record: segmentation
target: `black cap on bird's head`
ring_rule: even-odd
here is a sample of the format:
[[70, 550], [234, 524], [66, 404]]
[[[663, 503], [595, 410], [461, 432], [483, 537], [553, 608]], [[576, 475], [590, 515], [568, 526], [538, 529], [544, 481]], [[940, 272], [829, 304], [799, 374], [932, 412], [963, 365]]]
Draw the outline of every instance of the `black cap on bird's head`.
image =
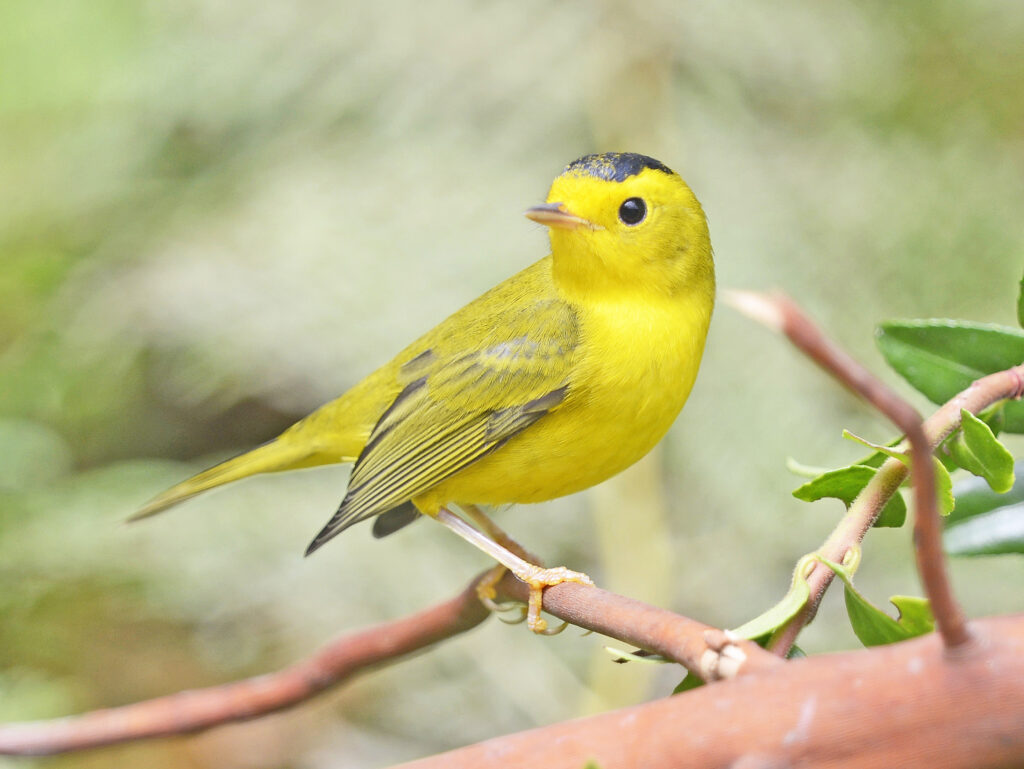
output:
[[620, 182], [647, 169], [657, 170], [670, 175], [675, 174], [672, 170], [659, 161], [648, 156], [636, 153], [599, 153], [584, 156], [568, 164], [562, 174], [587, 175], [607, 181]]
[[[557, 184], [560, 179], [593, 179], [602, 182], [621, 183], [648, 170], [672, 176], [677, 176], [670, 168], [654, 158], [636, 153], [611, 152], [585, 155], [568, 164], [555, 182]], [[569, 210], [563, 201], [551, 202], [533, 207], [526, 212], [527, 217], [544, 225], [561, 229], [603, 229], [594, 222], [586, 219]]]
[[605, 153], [586, 155], [568, 164], [552, 183], [545, 203], [527, 209], [525, 216], [549, 228], [555, 278], [562, 290], [592, 297], [602, 292], [620, 296], [628, 288], [671, 295], [691, 285], [713, 286], [713, 269], [706, 220], [699, 202], [681, 177], [655, 158], [636, 153]]

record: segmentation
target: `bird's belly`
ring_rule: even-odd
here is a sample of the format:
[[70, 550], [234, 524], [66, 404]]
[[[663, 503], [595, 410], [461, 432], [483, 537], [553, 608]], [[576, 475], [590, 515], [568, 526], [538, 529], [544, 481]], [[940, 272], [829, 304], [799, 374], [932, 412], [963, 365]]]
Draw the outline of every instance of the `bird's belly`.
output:
[[466, 467], [416, 500], [421, 509], [429, 510], [448, 503], [502, 504], [540, 502], [579, 491], [608, 479], [640, 459], [663, 437], [685, 402], [693, 385], [703, 348], [704, 333], [678, 334], [678, 326], [671, 327], [675, 334], [622, 334], [605, 344], [593, 343], [587, 359], [581, 362], [581, 386], [570, 388], [570, 396], [563, 406], [520, 433], [491, 454]]

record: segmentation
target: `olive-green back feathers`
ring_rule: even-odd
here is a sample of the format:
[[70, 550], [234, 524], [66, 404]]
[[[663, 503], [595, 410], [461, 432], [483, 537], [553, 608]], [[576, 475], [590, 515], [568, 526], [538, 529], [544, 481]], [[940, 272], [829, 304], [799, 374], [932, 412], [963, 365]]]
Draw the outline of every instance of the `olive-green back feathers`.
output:
[[572, 308], [559, 300], [540, 296], [540, 300], [506, 308], [501, 318], [491, 318], [491, 331], [477, 350], [453, 349], [440, 340], [438, 346], [419, 353], [400, 368], [401, 377], [412, 378], [380, 418], [353, 469], [347, 494], [336, 514], [309, 546], [307, 555], [352, 524], [401, 506], [490, 452], [558, 406], [566, 397], [578, 341], [578, 328]]

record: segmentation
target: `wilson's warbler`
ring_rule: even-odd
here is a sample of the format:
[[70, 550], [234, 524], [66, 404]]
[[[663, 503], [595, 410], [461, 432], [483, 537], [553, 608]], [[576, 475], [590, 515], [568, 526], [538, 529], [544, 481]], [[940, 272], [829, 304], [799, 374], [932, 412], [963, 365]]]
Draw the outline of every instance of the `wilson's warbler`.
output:
[[[252, 475], [339, 462], [355, 462], [341, 507], [308, 547], [307, 555], [356, 522], [375, 517], [374, 534], [381, 537], [424, 515], [433, 517], [493, 556], [531, 586], [530, 627], [540, 632], [546, 625], [539, 615], [543, 587], [569, 580], [590, 582], [586, 576], [563, 568], [543, 569], [510, 552], [511, 543], [475, 506], [540, 502], [585, 489], [612, 476], [640, 459], [661, 439], [686, 401], [699, 367], [714, 300], [714, 267], [706, 220], [701, 205], [682, 179], [659, 161], [634, 153], [588, 155], [569, 164], [553, 183], [545, 204], [528, 209], [525, 216], [550, 228], [551, 254], [482, 295], [438, 325], [337, 399], [326, 404], [266, 444], [187, 479], [152, 500], [132, 518], [149, 516], [206, 490]], [[455, 504], [477, 524], [475, 528], [446, 509]]]

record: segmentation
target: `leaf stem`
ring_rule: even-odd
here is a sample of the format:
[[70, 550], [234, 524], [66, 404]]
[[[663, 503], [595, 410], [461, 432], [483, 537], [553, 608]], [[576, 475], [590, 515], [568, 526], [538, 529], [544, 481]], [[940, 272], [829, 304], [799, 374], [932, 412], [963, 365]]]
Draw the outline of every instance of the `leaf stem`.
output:
[[[1024, 364], [977, 380], [924, 422], [914, 408], [839, 347], [826, 337], [792, 300], [782, 295], [771, 296], [749, 292], [733, 292], [727, 300], [743, 313], [786, 335], [799, 349], [848, 388], [865, 399], [892, 420], [906, 435], [911, 448], [915, 503], [914, 544], [918, 571], [935, 616], [937, 628], [947, 649], [961, 646], [971, 639], [964, 615], [952, 592], [942, 547], [940, 516], [936, 505], [935, 478], [932, 454], [936, 446], [960, 425], [960, 409], [976, 413], [1005, 398], [1019, 398], [1024, 390]], [[899, 459], [889, 458], [863, 490], [818, 552], [821, 556], [840, 563], [850, 548], [860, 543], [888, 501], [908, 475], [906, 466]], [[775, 632], [769, 647], [782, 657], [788, 652], [802, 628], [814, 617], [823, 595], [835, 575], [822, 565], [808, 576], [812, 594], [803, 609]]]

